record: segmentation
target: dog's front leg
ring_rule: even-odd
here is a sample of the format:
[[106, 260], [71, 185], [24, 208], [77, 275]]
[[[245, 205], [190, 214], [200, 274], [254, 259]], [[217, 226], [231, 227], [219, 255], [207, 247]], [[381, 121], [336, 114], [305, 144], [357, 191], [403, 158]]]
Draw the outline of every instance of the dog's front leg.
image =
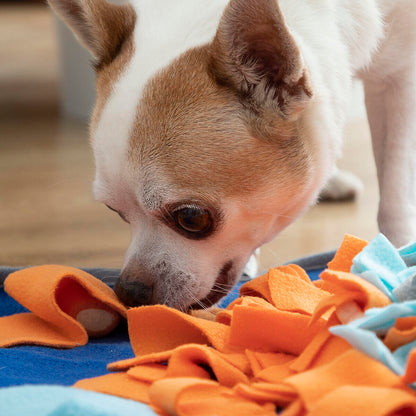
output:
[[380, 231], [386, 235], [397, 247], [416, 239], [416, 66], [410, 71], [401, 71], [387, 81], [377, 82], [368, 79], [364, 81], [366, 96], [366, 104], [378, 177], [380, 193], [378, 220]]

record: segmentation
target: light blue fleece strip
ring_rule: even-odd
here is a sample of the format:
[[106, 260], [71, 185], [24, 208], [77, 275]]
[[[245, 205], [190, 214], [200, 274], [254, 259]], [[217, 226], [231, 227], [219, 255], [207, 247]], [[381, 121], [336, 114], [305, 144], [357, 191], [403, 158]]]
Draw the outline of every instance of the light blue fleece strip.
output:
[[383, 363], [395, 373], [402, 376], [405, 372], [407, 356], [410, 351], [416, 346], [416, 342], [411, 343], [392, 352], [388, 349], [379, 337], [385, 334], [390, 327], [394, 326], [396, 319], [409, 316], [416, 316], [416, 301], [409, 301], [401, 303], [393, 303], [383, 308], [373, 308], [366, 311], [364, 317], [353, 321], [345, 325], [334, 326], [330, 328], [330, 332], [344, 339], [356, 349], [377, 360]]
[[[399, 250], [394, 247], [384, 235], [380, 234], [375, 238], [353, 259], [353, 265], [350, 272], [360, 276], [375, 286], [390, 298], [394, 302], [416, 299], [416, 278], [416, 266], [409, 267], [403, 259]], [[407, 247], [403, 252], [410, 258], [416, 257], [416, 253], [411, 250], [416, 250], [416, 243]]]
[[22, 386], [4, 388], [0, 389], [0, 415], [15, 416], [29, 415], [44, 416], [153, 416], [157, 416], [149, 407], [141, 403], [104, 394], [87, 391], [70, 387], [46, 385], [26, 385]]
[[373, 308], [366, 311], [364, 317], [351, 322], [345, 325], [341, 325], [330, 328], [331, 333], [343, 338], [358, 350], [383, 363], [395, 373], [401, 376], [405, 373], [408, 355], [416, 346], [416, 341], [405, 345], [391, 352], [381, 340], [390, 328], [395, 326], [396, 319], [412, 316], [416, 316], [416, 244], [412, 244], [399, 250], [394, 247], [384, 235], [380, 234], [365, 247], [353, 260], [351, 272], [360, 276], [375, 286], [391, 299], [393, 303], [383, 308]]

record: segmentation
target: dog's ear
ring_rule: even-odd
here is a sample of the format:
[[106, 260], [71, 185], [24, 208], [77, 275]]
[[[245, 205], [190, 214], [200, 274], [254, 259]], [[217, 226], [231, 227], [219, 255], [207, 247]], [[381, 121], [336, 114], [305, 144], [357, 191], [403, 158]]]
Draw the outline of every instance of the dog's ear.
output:
[[71, 29], [79, 41], [93, 56], [97, 64], [108, 63], [115, 57], [124, 41], [133, 30], [136, 18], [133, 8], [129, 5], [119, 5], [111, 4], [104, 0], [47, 0], [51, 7], [57, 14]]
[[312, 96], [312, 90], [309, 84], [308, 74], [298, 47], [285, 22], [277, 0], [231, 0], [223, 14], [212, 45], [210, 59], [210, 68], [217, 81], [227, 85], [236, 90], [246, 103], [254, 107], [270, 107], [279, 108], [284, 116], [293, 116], [304, 108]]

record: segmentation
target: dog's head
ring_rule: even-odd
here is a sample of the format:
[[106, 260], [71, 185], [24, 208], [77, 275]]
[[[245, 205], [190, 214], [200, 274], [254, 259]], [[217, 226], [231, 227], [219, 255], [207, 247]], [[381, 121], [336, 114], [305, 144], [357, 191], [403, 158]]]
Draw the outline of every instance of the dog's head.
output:
[[323, 162], [316, 145], [316, 129], [314, 103], [311, 81], [297, 43], [287, 27], [275, 0], [232, 0], [226, 6], [223, 0], [166, 2], [136, 0], [134, 5], [111, 5], [102, 0], [49, 0], [50, 4], [69, 25], [94, 57], [97, 77], [97, 100], [91, 123], [91, 137], [96, 163], [95, 196], [131, 225], [132, 239], [116, 289], [119, 297], [129, 305], [161, 303], [184, 310], [191, 305], [210, 305], [218, 300], [237, 280], [246, 262], [255, 249], [272, 238], [312, 203], [322, 182]]

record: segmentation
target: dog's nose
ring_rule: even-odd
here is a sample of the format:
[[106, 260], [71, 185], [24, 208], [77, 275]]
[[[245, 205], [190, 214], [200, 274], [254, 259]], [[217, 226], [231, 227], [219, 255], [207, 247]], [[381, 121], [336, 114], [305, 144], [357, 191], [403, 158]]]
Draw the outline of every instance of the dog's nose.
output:
[[120, 278], [119, 277], [114, 287], [114, 290], [119, 299], [127, 306], [133, 307], [152, 304], [151, 303], [153, 291], [153, 287], [137, 281], [126, 281]]

